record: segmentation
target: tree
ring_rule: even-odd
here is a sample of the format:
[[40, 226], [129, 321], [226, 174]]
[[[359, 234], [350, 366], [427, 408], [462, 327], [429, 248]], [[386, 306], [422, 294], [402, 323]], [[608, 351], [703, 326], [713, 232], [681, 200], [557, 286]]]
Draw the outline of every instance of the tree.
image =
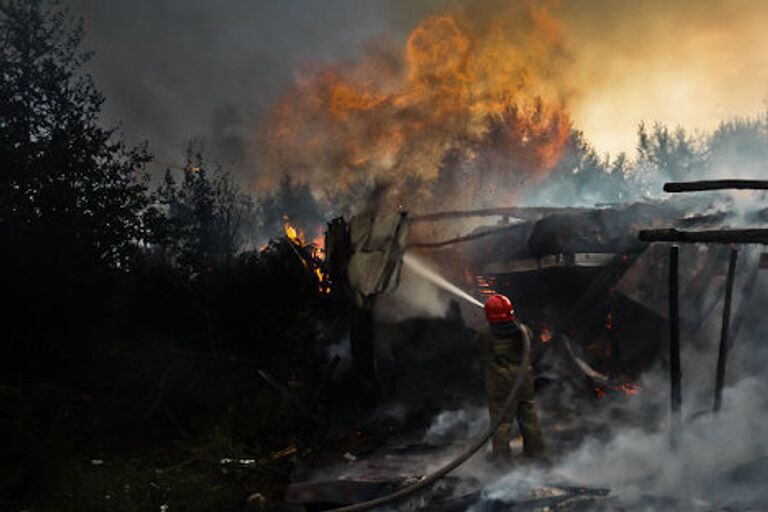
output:
[[553, 169], [530, 194], [530, 204], [569, 205], [592, 205], [602, 203], [615, 203], [633, 200], [633, 191], [630, 184], [632, 170], [625, 154], [621, 152], [613, 161], [607, 153], [602, 158], [595, 149], [585, 138], [583, 133], [577, 130], [572, 130], [562, 158]]
[[326, 216], [318, 202], [314, 197], [308, 184], [292, 180], [286, 173], [281, 179], [279, 187], [270, 195], [262, 199], [260, 206], [260, 212], [261, 230], [264, 237], [269, 238], [281, 234], [286, 219], [299, 226], [308, 226], [321, 225]]
[[98, 121], [103, 98], [96, 89], [90, 76], [81, 70], [90, 55], [79, 50], [83, 34], [81, 22], [73, 22], [67, 10], [40, 0], [6, 0], [0, 3], [0, 77], [0, 225], [5, 232], [12, 232], [34, 242], [31, 247], [48, 247], [60, 252], [67, 249], [116, 267], [126, 264], [143, 231], [139, 213], [146, 205], [145, 183], [136, 179], [136, 172], [149, 158], [144, 148], [129, 149], [115, 137], [115, 131], [101, 126]]
[[693, 138], [689, 137], [683, 128], [679, 126], [673, 133], [665, 126], [659, 123], [655, 123], [650, 133], [641, 122], [638, 129], [638, 163], [642, 166], [652, 169], [662, 178], [677, 181], [692, 179], [700, 172], [704, 163], [702, 151]]
[[197, 273], [234, 255], [240, 249], [244, 223], [251, 214], [253, 207], [251, 199], [241, 192], [228, 174], [217, 168], [209, 175], [203, 149], [199, 143], [191, 142], [187, 151], [187, 160], [183, 170], [183, 179], [178, 184], [168, 169], [163, 182], [154, 195], [155, 207], [148, 211], [148, 223], [151, 233], [147, 241], [163, 250], [167, 259], [190, 272]]
[[737, 118], [721, 123], [708, 139], [707, 151], [708, 169], [710, 177], [736, 177], [753, 178], [765, 176], [765, 164], [768, 159], [768, 112], [763, 115], [755, 118]]

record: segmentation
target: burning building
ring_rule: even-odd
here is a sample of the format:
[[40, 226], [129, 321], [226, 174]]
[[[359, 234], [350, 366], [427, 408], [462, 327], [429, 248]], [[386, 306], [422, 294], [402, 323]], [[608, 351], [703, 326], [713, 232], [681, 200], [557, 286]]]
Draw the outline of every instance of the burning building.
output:
[[[329, 225], [326, 263], [332, 294], [347, 298], [349, 331], [339, 337], [349, 359], [346, 377], [339, 379], [334, 414], [355, 425], [353, 447], [342, 464], [319, 464], [288, 492], [289, 501], [321, 508], [361, 501], [397, 488], [439, 466], [457, 450], [446, 445], [476, 433], [483, 391], [478, 352], [473, 344], [479, 309], [458, 297], [469, 293], [471, 303], [496, 292], [508, 295], [533, 329], [532, 357], [547, 428], [554, 440], [557, 461], [574, 483], [589, 481], [590, 485], [548, 486], [548, 471], [512, 472], [538, 492], [552, 493], [520, 506], [533, 509], [582, 498], [621, 507], [597, 481], [572, 474], [571, 469], [598, 462], [586, 451], [622, 453], [628, 428], [640, 425], [636, 437], [658, 449], [658, 434], [667, 420], [668, 388], [672, 381], [673, 418], [678, 418], [682, 400], [700, 405], [702, 396], [724, 388], [724, 363], [718, 363], [717, 384], [699, 362], [717, 353], [719, 321], [732, 315], [731, 340], [739, 336], [755, 306], [752, 298], [759, 286], [759, 250], [749, 247], [739, 261], [740, 284], [734, 289], [734, 258], [727, 247], [706, 242], [763, 244], [764, 239], [745, 232], [734, 238], [673, 238], [683, 230], [719, 230], [748, 222], [763, 226], [765, 205], [745, 209], [734, 196], [668, 200], [659, 196], [662, 176], [649, 176], [643, 165], [672, 168], [670, 152], [648, 157], [631, 169], [624, 156], [612, 161], [599, 157], [572, 123], [569, 106], [574, 90], [558, 72], [569, 51], [559, 21], [539, 4], [524, 2], [492, 13], [459, 7], [422, 20], [401, 45], [387, 38], [371, 42], [360, 59], [303, 67], [293, 86], [273, 108], [261, 139], [268, 167], [257, 185], [267, 191], [286, 175], [311, 188], [313, 198], [340, 216]], [[499, 502], [498, 511], [521, 503], [508, 474], [499, 480], [501, 487], [485, 485], [499, 476], [476, 462], [445, 487], [424, 497], [420, 505], [442, 510], [465, 510], [478, 503]], [[659, 128], [653, 134], [665, 148], [672, 147], [711, 174], [722, 173], [722, 160], [694, 161], [684, 136], [675, 138]], [[405, 253], [445, 281], [442, 285], [427, 284], [402, 260]], [[659, 486], [662, 502], [636, 500], [660, 508], [682, 503], [679, 494]], [[680, 380], [686, 361], [696, 361], [693, 382], [708, 384], [681, 389]], [[689, 242], [671, 260], [659, 241]], [[649, 152], [649, 134], [640, 127], [640, 157]], [[451, 431], [461, 435], [435, 440], [422, 432]], [[671, 307], [669, 289], [679, 298], [679, 308]], [[624, 486], [606, 474], [605, 486]], [[696, 424], [697, 440], [709, 439]]]
[[[688, 346], [684, 353], [711, 351], [713, 339], [706, 332], [722, 314], [729, 321], [734, 279], [733, 251], [729, 271], [729, 250], [721, 245], [692, 244], [681, 249], [682, 266], [668, 261], [666, 248], [649, 242], [655, 239], [683, 242], [697, 233], [730, 233], [712, 230], [734, 214], [724, 211], [712, 213], [711, 204], [667, 201], [600, 208], [500, 208], [398, 217], [398, 223], [368, 224], [368, 237], [350, 252], [373, 249], [373, 239], [392, 256], [400, 258], [404, 250], [415, 253], [478, 298], [496, 291], [511, 296], [521, 316], [534, 327], [533, 363], [544, 406], [552, 408], [544, 417], [562, 454], [578, 448], [580, 442], [572, 436], [608, 436], [607, 431], [587, 423], [561, 420], [590, 401], [594, 407], [613, 396], [606, 410], [615, 411], [615, 399], [666, 401], [658, 381], [649, 386], [642, 375], [660, 367], [672, 372], [672, 403], [681, 410], [679, 329], [683, 329]], [[420, 421], [444, 418], [447, 410], [476, 410], [483, 387], [471, 332], [476, 326], [473, 309], [443, 296], [449, 305], [442, 319], [415, 318], [394, 320], [386, 314], [374, 316], [380, 291], [397, 284], [399, 270], [384, 258], [368, 259], [364, 265], [385, 269], [387, 285], [366, 293], [368, 330], [350, 334], [356, 368], [366, 368], [365, 379], [378, 387], [379, 414], [393, 422], [389, 433], [428, 426]], [[378, 450], [335, 483], [326, 479], [297, 485], [289, 493], [289, 501], [302, 502], [353, 503], [404, 485], [395, 478], [403, 468], [384, 469], [377, 457], [399, 457], [386, 449], [385, 435]], [[742, 276], [730, 331], [731, 340], [737, 337], [751, 306], [760, 260], [755, 251], [745, 250], [740, 271]], [[600, 487], [554, 487], [545, 501], [537, 497], [517, 503], [534, 510], [546, 503], [599, 502], [605, 507], [609, 491]], [[424, 235], [435, 232], [420, 226], [470, 217], [490, 218], [494, 222], [449, 239], [429, 240]], [[483, 497], [466, 489], [466, 475], [448, 486], [453, 488], [447, 501], [432, 493], [425, 501], [438, 510], [458, 510]], [[406, 435], [398, 438], [404, 452], [424, 450], [423, 471], [440, 460], [438, 446]], [[722, 397], [725, 362], [718, 363], [718, 406]], [[670, 309], [669, 293], [681, 294], [680, 310]], [[411, 227], [408, 238], [394, 235], [405, 220]], [[663, 285], [674, 275], [678, 293]], [[744, 231], [736, 231], [733, 239], [724, 238], [722, 242], [738, 242]], [[763, 230], [751, 230], [751, 237], [765, 236]], [[646, 413], [659, 416], [658, 403]], [[636, 411], [629, 415], [632, 421], [641, 421]], [[456, 422], [471, 425], [466, 415]], [[432, 422], [428, 431], [443, 429]], [[628, 417], [614, 420], [623, 426]], [[337, 243], [329, 241], [331, 254]], [[336, 231], [343, 221], [334, 222]]]

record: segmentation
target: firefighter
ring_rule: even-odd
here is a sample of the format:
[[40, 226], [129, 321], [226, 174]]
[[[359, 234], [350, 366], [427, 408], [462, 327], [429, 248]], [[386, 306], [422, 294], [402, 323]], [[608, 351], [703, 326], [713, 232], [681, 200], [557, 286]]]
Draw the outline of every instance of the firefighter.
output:
[[500, 413], [519, 372], [524, 370], [526, 374], [517, 396], [517, 401], [492, 437], [493, 461], [499, 464], [509, 463], [512, 459], [510, 444], [512, 437], [513, 421], [516, 417], [523, 439], [524, 455], [528, 459], [542, 456], [546, 448], [539, 424], [534, 396], [534, 385], [531, 367], [521, 368], [523, 352], [523, 343], [521, 329], [525, 329], [530, 337], [531, 331], [527, 326], [515, 321], [515, 312], [511, 301], [504, 295], [496, 294], [489, 298], [484, 307], [486, 318], [491, 331], [481, 335], [481, 341], [485, 370], [485, 377], [491, 423], [495, 422]]

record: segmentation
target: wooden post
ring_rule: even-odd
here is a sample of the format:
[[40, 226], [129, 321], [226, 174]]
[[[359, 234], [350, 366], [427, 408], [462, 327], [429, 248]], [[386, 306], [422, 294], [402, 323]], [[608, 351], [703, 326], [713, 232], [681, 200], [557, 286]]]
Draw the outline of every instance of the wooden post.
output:
[[748, 267], [749, 272], [742, 277], [744, 284], [742, 288], [741, 298], [738, 310], [733, 313], [729, 328], [729, 335], [728, 333], [729, 343], [728, 345], [729, 351], [735, 346], [748, 309], [751, 304], [751, 300], [755, 290], [758, 279], [758, 274], [761, 268], [757, 265], [752, 266], [755, 262], [749, 262]]
[[730, 320], [732, 295], [734, 280], [735, 268], [738, 255], [738, 250], [733, 248], [730, 253], [729, 265], [726, 286], [721, 329], [721, 336], [718, 356], [715, 393], [714, 406], [714, 411], [718, 412], [721, 408], [726, 366], [728, 351], [728, 339]]
[[670, 349], [670, 381], [671, 403], [671, 439], [673, 447], [677, 447], [677, 441], [681, 423], [681, 409], [682, 405], [681, 382], [679, 329], [679, 286], [678, 269], [679, 247], [674, 245], [670, 247], [669, 272], [669, 313], [670, 335], [669, 345]]
[[353, 304], [350, 316], [349, 337], [351, 361], [353, 370], [358, 382], [353, 397], [357, 398], [359, 407], [363, 410], [368, 407], [375, 406], [381, 398], [376, 361], [374, 316], [373, 311], [375, 298], [368, 297], [363, 300], [363, 305]]

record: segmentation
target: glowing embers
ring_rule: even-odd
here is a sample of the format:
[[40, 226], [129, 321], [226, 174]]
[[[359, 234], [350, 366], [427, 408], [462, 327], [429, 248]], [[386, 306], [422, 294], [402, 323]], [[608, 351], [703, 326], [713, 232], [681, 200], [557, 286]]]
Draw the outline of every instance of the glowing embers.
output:
[[484, 296], [489, 297], [496, 294], [497, 292], [495, 288], [496, 284], [496, 278], [492, 276], [484, 275], [478, 275], [474, 277], [479, 292]]
[[540, 329], [539, 334], [539, 341], [542, 343], [548, 343], [552, 341], [553, 337], [553, 336], [552, 332], [548, 326], [544, 326]]
[[620, 394], [630, 396], [639, 394], [643, 389], [640, 385], [629, 382], [624, 382], [622, 383], [601, 384], [596, 386], [593, 388], [595, 398], [602, 399], [609, 395]]

